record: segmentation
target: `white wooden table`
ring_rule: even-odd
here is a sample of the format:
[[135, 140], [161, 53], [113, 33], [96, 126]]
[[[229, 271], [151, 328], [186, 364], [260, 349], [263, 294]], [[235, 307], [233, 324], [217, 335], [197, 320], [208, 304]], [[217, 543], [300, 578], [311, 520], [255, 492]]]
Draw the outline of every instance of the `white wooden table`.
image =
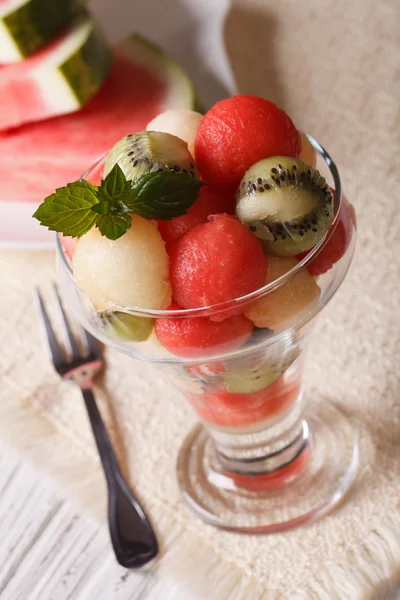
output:
[[[151, 572], [134, 572], [125, 570], [116, 563], [111, 547], [107, 527], [102, 527], [88, 516], [78, 512], [58, 497], [48, 482], [40, 478], [28, 465], [24, 464], [7, 448], [0, 444], [0, 600], [193, 600], [170, 582], [160, 578]], [[178, 537], [173, 543], [180, 543]]]

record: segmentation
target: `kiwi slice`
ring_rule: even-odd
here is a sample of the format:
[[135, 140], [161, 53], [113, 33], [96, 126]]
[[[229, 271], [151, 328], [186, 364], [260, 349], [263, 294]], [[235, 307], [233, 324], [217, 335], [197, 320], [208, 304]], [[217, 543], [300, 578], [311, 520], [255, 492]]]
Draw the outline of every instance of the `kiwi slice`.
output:
[[109, 319], [109, 327], [113, 328], [112, 334], [116, 333], [118, 337], [128, 341], [134, 341], [139, 342], [147, 340], [150, 335], [153, 328], [153, 319], [119, 312], [111, 312], [108, 317]]
[[252, 393], [260, 391], [267, 387], [280, 377], [281, 373], [275, 371], [268, 365], [258, 365], [246, 370], [241, 369], [223, 374], [223, 379], [224, 379], [227, 391], [231, 393]]
[[273, 358], [260, 364], [253, 365], [245, 369], [237, 369], [230, 372], [228, 371], [222, 374], [228, 392], [235, 393], [252, 393], [260, 391], [270, 385], [279, 378], [294, 361], [299, 356], [300, 352], [299, 348], [295, 348], [274, 360]]
[[198, 171], [193, 158], [190, 153], [186, 142], [171, 134], [161, 132], [146, 131], [126, 136], [116, 143], [107, 156], [104, 171], [105, 177], [118, 162], [127, 180], [133, 180], [149, 172], [175, 171], [189, 174], [198, 178]]
[[333, 195], [324, 177], [315, 169], [301, 160], [278, 156], [262, 160], [252, 166], [245, 174], [236, 193], [236, 215], [258, 237], [263, 241], [266, 251], [279, 256], [292, 256], [310, 249], [320, 240], [329, 228], [333, 219]]
[[92, 312], [92, 318], [96, 327], [103, 330], [104, 334], [111, 338], [117, 340], [139, 342], [146, 341], [149, 337], [153, 329], [154, 324], [153, 319], [115, 311]]

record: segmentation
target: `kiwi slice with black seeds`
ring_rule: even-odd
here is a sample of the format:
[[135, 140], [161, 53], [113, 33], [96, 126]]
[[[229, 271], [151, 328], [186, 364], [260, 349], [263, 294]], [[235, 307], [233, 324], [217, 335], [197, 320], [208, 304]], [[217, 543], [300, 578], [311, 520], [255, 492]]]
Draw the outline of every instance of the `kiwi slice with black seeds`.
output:
[[262, 240], [266, 251], [279, 256], [292, 256], [311, 249], [324, 235], [332, 223], [334, 214], [333, 208], [334, 200], [333, 195], [324, 177], [315, 169], [301, 160], [278, 156], [261, 160], [250, 168], [245, 174], [236, 193], [236, 213], [239, 219], [258, 237]]
[[294, 347], [285, 354], [275, 356], [266, 356], [263, 361], [245, 368], [235, 369], [222, 373], [228, 393], [254, 393], [260, 391], [273, 383], [287, 370], [300, 354], [300, 348]]
[[118, 162], [127, 180], [133, 180], [147, 173], [154, 172], [170, 171], [189, 174], [194, 177], [198, 177], [198, 172], [195, 162], [188, 149], [187, 143], [176, 136], [161, 132], [146, 131], [135, 134], [127, 135], [116, 143], [107, 156], [104, 171], [105, 177]]
[[115, 340], [137, 342], [147, 341], [153, 329], [154, 324], [153, 319], [115, 311], [92, 312], [92, 318], [95, 326], [103, 331], [105, 335]]
[[117, 336], [125, 340], [139, 342], [147, 340], [153, 329], [154, 322], [152, 318], [142, 317], [121, 312], [112, 312], [108, 315], [109, 325], [113, 329], [112, 334], [117, 334]]
[[275, 380], [279, 378], [281, 374], [268, 365], [260, 365], [247, 369], [249, 370], [239, 370], [225, 373], [223, 376], [227, 391], [231, 393], [254, 393], [260, 391], [272, 384]]

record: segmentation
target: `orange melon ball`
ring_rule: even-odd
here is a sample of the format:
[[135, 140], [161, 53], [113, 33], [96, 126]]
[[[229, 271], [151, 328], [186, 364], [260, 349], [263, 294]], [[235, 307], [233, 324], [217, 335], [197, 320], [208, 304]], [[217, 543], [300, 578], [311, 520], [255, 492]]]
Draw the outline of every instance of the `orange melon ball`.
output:
[[[262, 328], [269, 328], [275, 331], [281, 330], [294, 322], [299, 315], [311, 309], [319, 301], [320, 289], [313, 277], [305, 269], [302, 272], [280, 287], [246, 307], [244, 311], [245, 316], [253, 322], [255, 326]], [[296, 266], [298, 262], [294, 257], [277, 257], [269, 256], [266, 284], [270, 283], [283, 275]]]

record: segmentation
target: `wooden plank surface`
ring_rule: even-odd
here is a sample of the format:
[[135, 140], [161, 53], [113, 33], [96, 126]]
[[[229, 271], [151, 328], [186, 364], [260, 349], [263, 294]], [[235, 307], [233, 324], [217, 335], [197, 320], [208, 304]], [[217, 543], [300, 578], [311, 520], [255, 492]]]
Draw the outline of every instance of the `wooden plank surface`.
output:
[[110, 545], [107, 528], [101, 526], [87, 515], [80, 514], [71, 506], [59, 498], [48, 482], [44, 481], [27, 465], [22, 463], [8, 448], [0, 444], [0, 600], [192, 600], [170, 582], [162, 579], [152, 572], [128, 572], [117, 564]]

